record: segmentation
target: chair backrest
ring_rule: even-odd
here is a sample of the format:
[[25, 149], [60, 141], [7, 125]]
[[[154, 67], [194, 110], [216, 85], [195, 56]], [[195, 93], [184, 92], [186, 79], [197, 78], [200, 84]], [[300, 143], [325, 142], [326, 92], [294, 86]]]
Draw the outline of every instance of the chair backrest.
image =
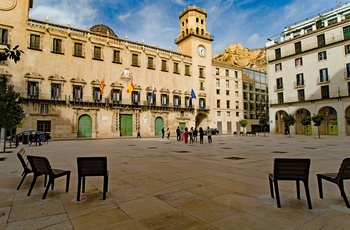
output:
[[19, 159], [21, 163], [24, 170], [24, 171], [28, 171], [28, 172], [32, 171], [32, 168], [27, 158], [27, 156], [25, 151], [22, 147], [17, 154], [17, 156]]
[[78, 175], [84, 176], [97, 176], [106, 175], [107, 173], [107, 157], [77, 157]]
[[337, 179], [343, 180], [341, 179], [350, 179], [350, 158], [346, 158], [342, 161], [337, 177]]
[[274, 161], [274, 179], [283, 180], [307, 180], [309, 176], [310, 163], [311, 163], [310, 159], [290, 158], [275, 158]]
[[36, 156], [32, 156], [28, 155], [27, 157], [30, 164], [32, 168], [34, 173], [41, 174], [43, 174], [50, 175], [52, 172], [51, 166], [47, 158], [46, 157]]

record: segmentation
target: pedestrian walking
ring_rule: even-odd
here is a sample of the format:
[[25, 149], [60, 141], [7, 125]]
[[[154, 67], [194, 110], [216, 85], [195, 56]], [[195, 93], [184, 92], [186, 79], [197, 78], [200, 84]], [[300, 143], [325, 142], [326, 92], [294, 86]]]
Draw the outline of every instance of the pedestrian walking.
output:
[[176, 130], [177, 137], [177, 141], [180, 141], [182, 139], [180, 138], [181, 132], [179, 126], [178, 126]]
[[165, 127], [163, 127], [162, 130], [162, 138], [164, 138], [165, 132]]
[[197, 130], [195, 126], [193, 133], [193, 139], [196, 143], [197, 141], [198, 130]]
[[194, 132], [193, 128], [192, 126], [189, 132], [190, 143], [193, 143], [194, 142], [193, 135], [193, 130]]
[[203, 144], [204, 131], [201, 126], [199, 129], [200, 143], [201, 144]]
[[167, 128], [167, 139], [170, 139], [170, 130], [171, 129]]
[[207, 129], [207, 131], [208, 143], [212, 143], [212, 134], [209, 126]]
[[34, 141], [34, 137], [31, 131], [29, 134], [29, 146], [31, 146], [31, 145]]
[[141, 140], [140, 127], [138, 127], [137, 132], [137, 138], [140, 138]]
[[181, 128], [180, 133], [180, 141], [183, 141], [184, 139], [184, 132], [183, 128]]
[[39, 143], [39, 145], [42, 145], [41, 142], [38, 132], [36, 132], [34, 136], [35, 141], [36, 143], [36, 147]]
[[185, 132], [184, 130], [183, 134], [184, 141], [187, 145], [188, 141], [188, 129], [189, 128], [185, 127]]

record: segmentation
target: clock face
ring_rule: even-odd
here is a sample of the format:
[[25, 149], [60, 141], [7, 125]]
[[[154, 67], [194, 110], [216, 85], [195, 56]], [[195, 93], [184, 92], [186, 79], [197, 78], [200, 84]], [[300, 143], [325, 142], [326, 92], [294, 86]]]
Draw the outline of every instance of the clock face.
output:
[[198, 47], [198, 54], [201, 56], [205, 56], [206, 52], [205, 47], [201, 45]]

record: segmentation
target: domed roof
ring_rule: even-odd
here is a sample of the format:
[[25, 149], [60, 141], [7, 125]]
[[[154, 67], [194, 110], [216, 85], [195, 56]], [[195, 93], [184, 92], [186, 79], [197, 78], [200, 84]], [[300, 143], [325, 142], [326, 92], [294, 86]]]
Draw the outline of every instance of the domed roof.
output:
[[98, 33], [105, 35], [113, 36], [118, 37], [111, 28], [101, 23], [101, 24], [96, 25], [92, 26], [89, 30], [90, 31]]

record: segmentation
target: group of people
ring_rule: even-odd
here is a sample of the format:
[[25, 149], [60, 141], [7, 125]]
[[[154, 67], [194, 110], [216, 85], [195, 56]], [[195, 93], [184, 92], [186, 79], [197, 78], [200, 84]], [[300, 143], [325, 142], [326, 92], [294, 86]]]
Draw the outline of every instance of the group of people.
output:
[[29, 135], [29, 146], [31, 146], [31, 145], [34, 141], [36, 145], [42, 145], [40, 137], [37, 131], [33, 136], [32, 132], [30, 132]]
[[[191, 127], [188, 131], [188, 129], [186, 126], [185, 129], [178, 127], [176, 130], [177, 137], [177, 141], [183, 141], [188, 144], [188, 140], [189, 138], [189, 142], [192, 143], [197, 142], [197, 137], [199, 132], [200, 144], [203, 144], [204, 135], [204, 131], [202, 127], [200, 127], [198, 131], [197, 128], [195, 128]], [[208, 126], [207, 131], [208, 143], [212, 143], [212, 134], [210, 129]]]

